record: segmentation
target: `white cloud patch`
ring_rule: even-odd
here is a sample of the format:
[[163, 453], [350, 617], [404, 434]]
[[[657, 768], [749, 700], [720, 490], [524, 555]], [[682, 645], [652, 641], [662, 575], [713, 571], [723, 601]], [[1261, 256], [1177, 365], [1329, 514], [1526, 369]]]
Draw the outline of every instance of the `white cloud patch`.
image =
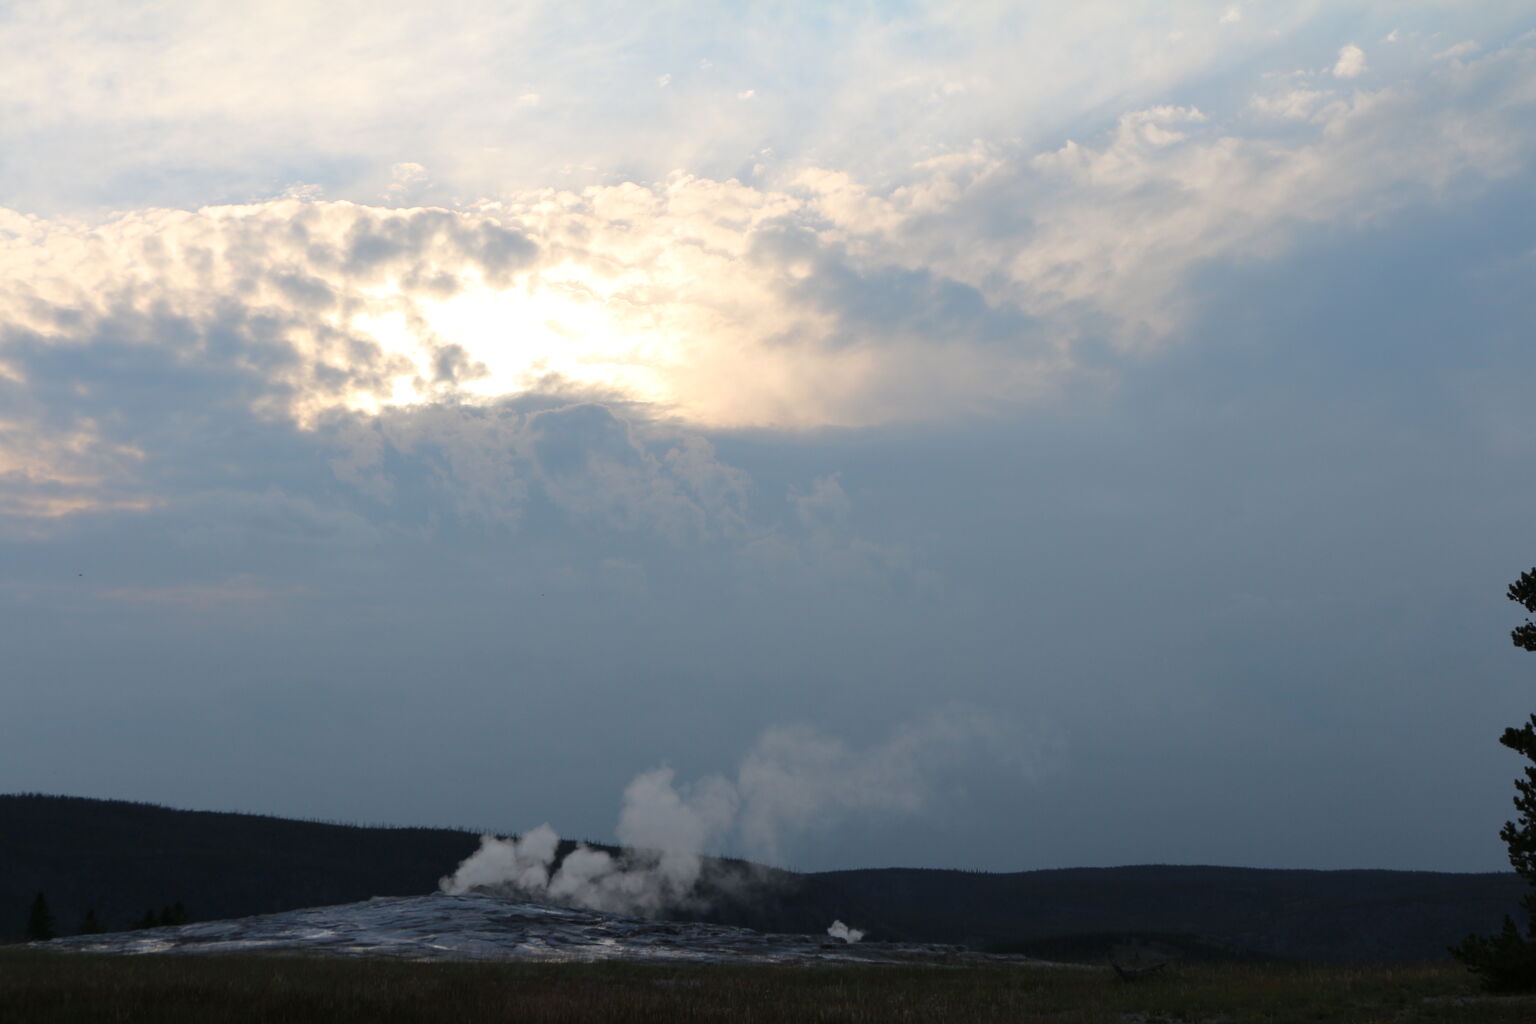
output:
[[[1210, 258], [1263, 258], [1280, 252], [1297, 226], [1322, 221], [1365, 222], [1402, 206], [1427, 199], [1459, 173], [1496, 180], [1527, 164], [1534, 139], [1515, 124], [1531, 108], [1529, 85], [1536, 73], [1532, 50], [1515, 48], [1466, 76], [1441, 76], [1346, 98], [1295, 88], [1254, 99], [1254, 109], [1309, 123], [1306, 136], [1267, 138], [1261, 130], [1245, 136], [1228, 126], [1205, 126], [1187, 108], [1160, 108], [1124, 116], [1111, 139], [1095, 146], [1073, 142], [1035, 159], [1034, 166], [1054, 189], [1013, 189], [1037, 211], [1029, 242], [1013, 254], [1010, 267], [1022, 307], [1042, 315], [1087, 304], [1114, 314], [1127, 344], [1159, 343], [1175, 333], [1181, 318], [1182, 280], [1189, 269]], [[1464, 107], [1483, 89], [1500, 97], [1476, 120], [1468, 120]], [[980, 176], [1017, 180], [993, 163]]]
[[1323, 90], [1304, 88], [1294, 88], [1272, 93], [1255, 95], [1250, 101], [1250, 107], [1259, 113], [1289, 120], [1305, 120], [1311, 118], [1318, 110], [1322, 104], [1330, 99], [1332, 94]]
[[429, 180], [429, 174], [423, 165], [413, 162], [395, 163], [391, 168], [391, 181], [385, 192], [385, 199], [398, 200], [417, 190]]
[[1356, 78], [1367, 70], [1366, 56], [1363, 50], [1355, 44], [1346, 44], [1339, 51], [1337, 60], [1332, 69], [1332, 73], [1335, 77], [1346, 78]]
[[1479, 49], [1478, 42], [1471, 40], [1464, 40], [1435, 54], [1435, 60], [1459, 60], [1476, 53]]
[[[479, 371], [452, 345], [421, 325], [418, 302], [453, 295], [467, 286], [496, 287], [532, 261], [537, 249], [525, 236], [482, 218], [429, 209], [390, 211], [343, 204], [285, 201], [194, 212], [155, 210], [126, 215], [96, 228], [5, 213], [0, 241], [0, 305], [6, 313], [0, 335], [0, 362], [9, 365], [24, 350], [77, 351], [105, 339], [177, 361], [223, 361], [254, 378], [251, 406], [267, 414], [289, 416], [304, 424], [325, 408], [372, 407], [440, 391]], [[397, 346], [396, 327], [411, 339]]]
[[[18, 11], [0, 23], [0, 142], [35, 156], [0, 167], [0, 194], [28, 210], [72, 212], [240, 201], [278, 193], [298, 166], [332, 198], [376, 201], [402, 153], [430, 168], [444, 196], [475, 197], [546, 186], [614, 183], [616, 173], [655, 181], [677, 167], [713, 179], [735, 174], [745, 155], [773, 144], [783, 179], [806, 166], [837, 167], [867, 181], [887, 180], [908, 163], [983, 139], [1015, 138], [1038, 148], [1081, 128], [1082, 116], [1164, 102], [1211, 106], [1188, 85], [1227, 73], [1248, 51], [1304, 53], [1332, 7], [1312, 1], [1258, 7], [1233, 3], [1138, 7], [1104, 0], [1016, 5], [919, 3], [836, 8], [815, 18], [771, 17], [751, 7], [710, 8], [706, 16], [624, 20], [596, 5], [538, 0], [512, 5], [473, 0], [446, 9], [394, 2], [272, 3], [253, 8], [170, 2], [147, 9], [66, 0]], [[730, 105], [709, 72], [717, 67], [776, 102]], [[1497, 39], [1516, 14], [1489, 10], [1469, 13], [1467, 33]], [[685, 60], [700, 73], [674, 74], [668, 104], [654, 103], [659, 64]], [[56, 174], [58, 167], [90, 167], [89, 179]], [[93, 72], [59, 79], [60, 62]], [[964, 83], [966, 102], [954, 103], [952, 84]]]

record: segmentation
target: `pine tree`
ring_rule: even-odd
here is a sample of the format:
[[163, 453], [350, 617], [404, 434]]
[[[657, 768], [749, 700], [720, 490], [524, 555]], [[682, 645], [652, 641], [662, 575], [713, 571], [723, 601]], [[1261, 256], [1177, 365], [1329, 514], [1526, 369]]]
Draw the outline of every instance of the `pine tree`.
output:
[[158, 927], [161, 922], [154, 909], [150, 907], [139, 921], [134, 924], [133, 929], [138, 930]]
[[78, 930], [79, 934], [84, 934], [89, 935], [102, 933], [104, 930], [100, 924], [94, 908], [89, 908], [82, 919]]
[[[1492, 936], [1471, 935], [1449, 951], [1482, 979], [1484, 986], [1493, 991], [1523, 991], [1536, 989], [1536, 714], [1519, 728], [1506, 728], [1499, 742], [1530, 761], [1523, 771], [1524, 778], [1516, 779], [1514, 805], [1519, 817], [1514, 821], [1506, 822], [1499, 834], [1507, 846], [1509, 860], [1518, 876], [1531, 887], [1520, 903], [1528, 920], [1525, 937], [1512, 918], [1506, 915], [1500, 932]], [[1536, 614], [1536, 567], [1508, 587], [1507, 598], [1522, 605], [1530, 613]], [[1511, 632], [1513, 645], [1536, 653], [1536, 623], [1529, 619]]]
[[28, 941], [48, 941], [56, 936], [53, 917], [43, 893], [39, 891], [31, 906], [25, 932]]

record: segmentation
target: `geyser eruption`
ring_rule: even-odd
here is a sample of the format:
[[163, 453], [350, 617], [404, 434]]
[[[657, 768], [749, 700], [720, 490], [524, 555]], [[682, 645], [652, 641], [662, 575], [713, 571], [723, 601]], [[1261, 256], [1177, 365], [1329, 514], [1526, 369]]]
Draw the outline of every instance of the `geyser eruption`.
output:
[[[663, 767], [639, 775], [626, 787], [616, 835], [624, 850], [618, 857], [583, 845], [558, 860], [558, 833], [546, 823], [512, 840], [483, 835], [480, 848], [439, 884], [444, 892], [456, 894], [482, 888], [503, 890], [533, 899], [613, 913], [653, 916], [674, 908], [697, 907], [706, 853], [730, 842], [754, 860], [780, 861], [785, 837], [831, 822], [841, 813], [918, 811], [929, 795], [925, 777], [936, 763], [991, 746], [1017, 754], [1017, 737], [1007, 737], [994, 718], [952, 710], [896, 732], [887, 741], [858, 754], [839, 740], [803, 726], [767, 729], [739, 766], [734, 781], [718, 775], [679, 787], [671, 768]], [[835, 921], [836, 937], [855, 943], [863, 933]]]
[[680, 792], [673, 784], [673, 770], [664, 767], [638, 776], [626, 788], [617, 835], [625, 849], [619, 858], [581, 843], [555, 867], [559, 837], [548, 823], [510, 840], [484, 835], [479, 849], [462, 863], [454, 874], [439, 881], [443, 892], [462, 893], [479, 888], [505, 889], [537, 899], [601, 911], [648, 916], [689, 904], [704, 866], [704, 851], [722, 836], [735, 814], [735, 792], [718, 776]]
[[860, 929], [850, 927], [840, 920], [835, 920], [826, 930], [828, 935], [835, 939], [839, 939], [849, 944], [858, 943], [866, 933]]

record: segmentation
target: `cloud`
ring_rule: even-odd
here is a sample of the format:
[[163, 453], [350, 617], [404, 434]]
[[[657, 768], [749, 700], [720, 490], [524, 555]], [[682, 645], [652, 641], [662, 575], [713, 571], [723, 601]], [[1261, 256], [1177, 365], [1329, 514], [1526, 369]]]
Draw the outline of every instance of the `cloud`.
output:
[[750, 499], [753, 483], [744, 472], [721, 461], [704, 436], [645, 419], [643, 411], [593, 401], [531, 396], [493, 405], [432, 405], [388, 410], [376, 417], [353, 414], [330, 417], [318, 427], [319, 440], [333, 453], [329, 463], [338, 480], [387, 507], [407, 507], [400, 497], [409, 492], [417, 500], [429, 493], [438, 512], [466, 522], [524, 530], [531, 510], [554, 509], [565, 523], [609, 537], [632, 535], [682, 547], [725, 541], [744, 543], [765, 533], [768, 524], [754, 521]]
[[[748, 528], [748, 481], [714, 459], [700, 431], [742, 427], [811, 428], [997, 414], [1114, 383], [1102, 351], [1166, 352], [1196, 314], [1198, 270], [1216, 260], [1276, 260], [1310, 224], [1362, 227], [1423, 203], [1451, 203], [1530, 167], [1533, 49], [1520, 44], [1429, 67], [1377, 90], [1342, 91], [1286, 79], [1225, 115], [1187, 104], [1125, 111], [1109, 129], [1045, 149], [987, 141], [916, 162], [898, 183], [868, 184], [842, 168], [808, 167], [780, 188], [678, 173], [659, 183], [516, 192], [454, 210], [290, 199], [190, 211], [149, 208], [89, 224], [6, 211], [0, 218], [0, 386], [11, 397], [0, 433], [0, 500], [20, 519], [153, 505], [164, 453], [190, 443], [199, 425], [234, 416], [273, 430], [321, 431], [334, 475], [361, 495], [388, 505], [403, 484], [390, 459], [404, 457], [456, 518], [515, 528], [536, 499], [594, 527], [688, 543], [728, 537], [793, 572], [819, 534], [796, 512], [803, 539]], [[837, 556], [847, 568], [904, 565], [898, 549], [840, 540]], [[396, 164], [400, 190], [428, 180], [424, 165]]]
[[500, 283], [531, 260], [536, 250], [526, 238], [494, 223], [441, 210], [386, 211], [340, 204], [287, 201], [190, 213], [162, 210], [126, 215], [95, 230], [12, 215], [0, 254], [9, 282], [0, 292], [7, 319], [0, 337], [0, 360], [25, 379], [24, 363], [75, 359], [87, 349], [110, 346], [127, 357], [241, 376], [250, 408], [306, 423], [325, 408], [376, 405], [404, 390], [430, 392], [469, 370], [451, 344], [429, 335], [414, 339], [406, 350], [389, 351], [390, 336], [362, 325], [411, 324], [414, 298], [451, 295], [467, 283]]
[[[423, 165], [413, 162], [395, 163], [391, 168], [391, 182], [384, 192], [383, 197], [388, 200], [399, 201], [408, 194], [416, 191], [430, 179], [427, 170]], [[310, 198], [306, 196], [298, 196], [295, 198]]]
[[[554, 318], [604, 305], [592, 288], [563, 277], [573, 257], [554, 231], [537, 243], [511, 219], [426, 208], [386, 209], [289, 200], [193, 212], [158, 210], [120, 217], [94, 228], [15, 215], [8, 220], [0, 264], [14, 271], [0, 287], [0, 389], [7, 411], [0, 425], [0, 504], [12, 535], [61, 534], [73, 518], [139, 512], [146, 528], [173, 528], [182, 546], [225, 551], [397, 543], [404, 536], [479, 529], [520, 536], [573, 560], [540, 571], [615, 593], [643, 593], [658, 548], [723, 548], [723, 586], [738, 572], [790, 586], [806, 584], [805, 568], [822, 562], [819, 574], [862, 573], [864, 543], [851, 528], [824, 537], [786, 519], [779, 497], [759, 502], [750, 476], [721, 459], [693, 419], [535, 367], [521, 389], [475, 393], [500, 334], [454, 339], [444, 305], [463, 295], [490, 296], [498, 303], [478, 322], [499, 333], [524, 300], [536, 307], [521, 323], [535, 338]], [[611, 213], [614, 198], [632, 202], [644, 191], [589, 199]], [[567, 307], [550, 307], [541, 288], [547, 276]]]
[[[1109, 113], [1169, 102], [1205, 106], [1234, 85], [1229, 75], [1261, 54], [1281, 61], [1306, 53], [1334, 18], [1332, 5], [1309, 2], [1281, 5], [1200, 4], [1131, 10], [1108, 1], [955, 7], [937, 2], [839, 9], [814, 18], [778, 17], [748, 7], [717, 11], [682, 2], [678, 17], [637, 24], [586, 5], [538, 0], [513, 7], [475, 0], [442, 12], [404, 3], [268, 4], [259, 11], [204, 8], [178, 1], [148, 10], [101, 10], [98, 5], [68, 0], [0, 22], [0, 49], [12, 56], [0, 71], [5, 146], [34, 156], [0, 167], [0, 192], [19, 208], [55, 214], [97, 216], [109, 210], [245, 202], [277, 194], [298, 176], [336, 198], [372, 202], [392, 184], [391, 167], [405, 159], [433, 169], [422, 201], [436, 203], [533, 189], [662, 180], [674, 168], [721, 180], [739, 172], [748, 156], [771, 148], [766, 174], [781, 183], [808, 166], [835, 167], [866, 181], [889, 181], [915, 160], [967, 148], [976, 138], [1045, 147]], [[1527, 27], [1515, 10], [1459, 10], [1466, 33], [1489, 40], [1514, 37]], [[701, 69], [674, 75], [662, 104], [652, 84], [666, 66]], [[96, 72], [60, 83], [54, 72], [59, 59]], [[1426, 4], [1394, 5], [1395, 16], [1419, 20]], [[89, 182], [51, 169], [93, 167]], [[732, 102], [748, 86], [760, 95], [756, 104]], [[711, 81], [729, 67], [729, 85]]]
[[1298, 87], [1279, 92], [1254, 95], [1250, 101], [1250, 107], [1261, 114], [1292, 120], [1306, 120], [1311, 118], [1323, 104], [1333, 98], [1331, 93], [1316, 89]]
[[[12, 412], [0, 428], [0, 505], [12, 536], [59, 535], [73, 518], [138, 512], [147, 528], [172, 530], [182, 548], [223, 552], [398, 543], [403, 535], [462, 530], [497, 531], [591, 565], [546, 569], [563, 579], [575, 570], [592, 588], [641, 594], [649, 567], [662, 549], [720, 550], [724, 586], [741, 573], [755, 586], [809, 586], [808, 566], [822, 578], [863, 578], [866, 543], [848, 526], [829, 533], [786, 520], [780, 505], [757, 501], [753, 479], [721, 458], [697, 428], [608, 395], [557, 388], [478, 402], [438, 398], [370, 409], [348, 408], [343, 387], [361, 380], [388, 387], [374, 370], [398, 365], [361, 340], [329, 351], [355, 355], [356, 362], [307, 367], [287, 336], [317, 333], [308, 316], [331, 317], [339, 307], [369, 299], [343, 272], [304, 287], [314, 301], [288, 318], [172, 292], [146, 304], [123, 299], [68, 317], [49, 304], [32, 306], [33, 322], [11, 327], [3, 350], [9, 372], [0, 381]], [[294, 384], [317, 378], [332, 384], [318, 395]], [[271, 274], [249, 279], [248, 293], [263, 294]], [[895, 562], [881, 571], [901, 575], [910, 567]], [[69, 328], [57, 337], [46, 333], [50, 324]]]
[[851, 508], [851, 503], [836, 476], [822, 476], [813, 481], [810, 491], [804, 494], [792, 488], [789, 500], [800, 523], [811, 529], [834, 529], [847, 522]]
[[1433, 59], [1440, 60], [1453, 59], [1458, 60], [1471, 55], [1479, 50], [1479, 44], [1473, 40], [1464, 40], [1449, 47], [1435, 54]]
[[[1159, 343], [1178, 330], [1184, 274], [1205, 260], [1271, 258], [1283, 251], [1292, 232], [1309, 223], [1336, 221], [1358, 224], [1418, 202], [1429, 201], [1452, 179], [1499, 180], [1530, 160], [1530, 139], [1504, 119], [1528, 108], [1527, 87], [1536, 69], [1531, 50], [1516, 48], [1486, 62], [1467, 78], [1438, 75], [1346, 99], [1295, 89], [1258, 99], [1257, 108], [1303, 119], [1312, 127], [1301, 139], [1256, 131], [1246, 136], [1200, 119], [1192, 109], [1165, 107], [1124, 115], [1112, 137], [1097, 146], [1072, 142], [1033, 161], [1051, 192], [1033, 189], [1037, 213], [1029, 243], [1013, 256], [1010, 267], [1022, 308], [1037, 314], [1095, 306], [1119, 320], [1119, 336], [1128, 344]], [[1490, 112], [1470, 122], [1464, 113], [1474, 94], [1501, 96]], [[987, 191], [1020, 191], [1011, 179], [988, 167]]]
[[549, 498], [576, 517], [622, 531], [642, 529], [678, 542], [739, 533], [745, 526], [747, 480], [744, 474], [716, 462], [706, 440], [691, 437], [659, 459], [636, 440], [630, 425], [601, 404], [584, 403], [532, 414], [526, 425], [529, 442]]
[[[1135, 108], [1042, 148], [1025, 139], [970, 139], [963, 148], [938, 147], [864, 179], [856, 162], [808, 165], [775, 182], [675, 173], [658, 181], [502, 191], [461, 207], [384, 209], [316, 200], [318, 185], [298, 186], [303, 198], [188, 211], [144, 210], [91, 225], [12, 214], [7, 217], [7, 322], [67, 345], [59, 317], [176, 320], [194, 335], [220, 322], [272, 376], [266, 406], [306, 422], [327, 409], [373, 410], [422, 402], [487, 400], [565, 386], [594, 389], [708, 426], [824, 426], [975, 414], [1038, 401], [1078, 384], [1081, 342], [1138, 350], [1167, 344], [1185, 318], [1189, 272], [1211, 258], [1274, 258], [1298, 226], [1337, 219], [1352, 224], [1425, 199], [1449, 181], [1495, 180], [1527, 162], [1531, 47], [1513, 44], [1462, 64], [1420, 66], [1377, 89], [1344, 95], [1312, 79], [1259, 90], [1237, 111], [1181, 103]], [[400, 203], [438, 181], [422, 162], [393, 162], [385, 194]], [[1358, 48], [1344, 47], [1334, 75], [1359, 74]]]
[[1347, 44], [1339, 50], [1338, 59], [1332, 69], [1332, 73], [1335, 77], [1344, 78], [1356, 78], [1367, 70], [1365, 54], [1361, 48], [1353, 44]]

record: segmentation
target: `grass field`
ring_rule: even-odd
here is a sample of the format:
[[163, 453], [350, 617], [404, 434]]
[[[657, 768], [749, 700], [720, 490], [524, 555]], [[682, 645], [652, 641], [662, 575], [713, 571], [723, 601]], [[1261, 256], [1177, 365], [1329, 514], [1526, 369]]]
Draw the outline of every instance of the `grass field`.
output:
[[916, 1021], [1152, 1024], [1156, 1022], [1478, 1022], [1536, 1022], [1536, 997], [1490, 997], [1480, 994], [1467, 974], [1455, 966], [1381, 967], [1178, 966], [1158, 977], [1127, 984], [1106, 971], [1028, 968], [671, 966], [627, 964], [430, 963], [259, 956], [91, 956], [14, 948], [0, 950], [0, 1020], [3, 1024], [257, 1022], [261, 1024], [508, 1021], [523, 1024], [587, 1021], [644, 1022], [861, 1022]]

